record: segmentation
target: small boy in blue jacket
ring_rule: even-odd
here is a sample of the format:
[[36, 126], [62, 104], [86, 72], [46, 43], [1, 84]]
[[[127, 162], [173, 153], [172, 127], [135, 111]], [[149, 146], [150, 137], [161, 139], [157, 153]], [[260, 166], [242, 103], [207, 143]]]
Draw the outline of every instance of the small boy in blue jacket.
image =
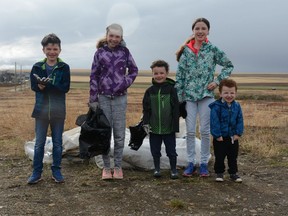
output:
[[238, 141], [244, 130], [243, 116], [241, 107], [239, 103], [235, 101], [237, 90], [237, 85], [235, 81], [231, 79], [225, 79], [220, 82], [219, 86], [220, 98], [214, 102], [209, 105], [211, 110], [210, 123], [211, 133], [213, 137], [213, 144], [215, 159], [214, 168], [216, 175], [216, 182], [224, 182], [223, 175], [225, 170], [225, 166], [224, 161], [226, 156], [227, 158], [229, 167], [228, 172], [230, 175], [230, 179], [241, 184], [242, 180], [237, 174], [238, 171], [237, 160], [239, 148], [239, 143]]

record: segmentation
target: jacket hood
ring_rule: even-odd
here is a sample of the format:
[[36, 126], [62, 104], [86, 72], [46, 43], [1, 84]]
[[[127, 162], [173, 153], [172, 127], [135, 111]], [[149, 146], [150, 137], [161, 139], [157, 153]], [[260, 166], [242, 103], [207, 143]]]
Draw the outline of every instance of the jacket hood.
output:
[[[45, 64], [47, 60], [47, 58], [44, 58], [44, 59], [34, 64], [34, 66], [38, 67], [42, 67], [40, 68], [45, 69]], [[58, 67], [60, 67], [66, 64], [61, 58], [57, 58], [57, 63]]]
[[167, 77], [165, 82], [161, 83], [157, 83], [154, 79], [153, 77], [152, 80], [152, 84], [155, 85], [162, 85], [166, 84], [175, 85], [176, 82], [172, 79]]
[[[102, 47], [107, 46], [107, 40], [108, 39], [104, 38], [102, 39], [101, 39], [97, 42], [96, 47], [98, 49]], [[122, 39], [120, 43], [120, 46], [125, 47], [126, 47], [126, 42]]]

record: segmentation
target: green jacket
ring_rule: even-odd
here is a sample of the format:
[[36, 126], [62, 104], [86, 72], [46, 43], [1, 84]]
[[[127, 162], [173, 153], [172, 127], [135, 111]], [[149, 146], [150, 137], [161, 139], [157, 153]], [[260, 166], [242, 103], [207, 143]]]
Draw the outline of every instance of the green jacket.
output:
[[147, 89], [144, 95], [142, 105], [143, 103], [143, 123], [150, 125], [152, 133], [159, 134], [168, 134], [176, 132], [179, 132], [179, 105], [176, 88], [174, 87], [175, 81], [167, 77], [166, 82], [160, 84], [155, 82], [152, 78], [152, 86]]
[[[203, 42], [203, 43], [197, 55], [186, 45], [181, 56], [179, 62], [176, 74], [176, 82], [175, 86], [178, 94], [178, 98], [180, 102], [185, 101], [198, 101], [206, 97], [214, 97], [214, 92], [207, 89], [208, 84], [214, 81], [219, 84], [221, 80], [229, 77], [234, 67], [232, 63], [228, 58], [225, 53], [209, 42]], [[218, 76], [214, 78], [215, 70], [217, 65], [222, 66], [222, 70]]]

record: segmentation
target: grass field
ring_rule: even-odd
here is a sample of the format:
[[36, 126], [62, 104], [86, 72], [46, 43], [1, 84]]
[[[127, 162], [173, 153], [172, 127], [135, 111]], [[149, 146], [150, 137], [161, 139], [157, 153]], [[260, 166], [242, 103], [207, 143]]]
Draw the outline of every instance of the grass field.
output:
[[[231, 76], [238, 84], [241, 87], [252, 89], [281, 89], [288, 90], [288, 73], [286, 74], [244, 74], [238, 73], [240, 74], [232, 74]], [[89, 85], [81, 85], [84, 83], [88, 83], [90, 78], [90, 70], [72, 70], [72, 74], [71, 79], [73, 83], [74, 83], [76, 87], [88, 87], [89, 89]], [[142, 87], [146, 88], [151, 82], [151, 71], [139, 71], [139, 74], [136, 79], [134, 83], [134, 87]], [[175, 80], [175, 72], [171, 72], [169, 77]]]
[[[277, 75], [263, 75], [259, 74], [253, 76], [244, 74], [246, 75], [235, 75], [235, 79], [241, 80], [237, 98], [242, 105], [245, 122], [245, 135], [242, 137], [244, 149], [266, 157], [269, 155], [275, 156], [282, 153], [283, 145], [278, 145], [284, 143], [288, 140], [283, 139], [282, 133], [287, 134], [288, 118], [288, 89], [285, 85], [287, 75], [275, 76]], [[34, 94], [29, 88], [29, 84], [25, 87], [1, 87], [0, 106], [0, 111], [2, 114], [2, 120], [0, 123], [2, 130], [0, 138], [2, 149], [13, 154], [23, 153], [23, 142], [34, 139], [34, 120], [30, 117], [34, 102]], [[88, 109], [87, 105], [89, 94], [89, 81], [81, 81], [85, 76], [74, 76], [73, 74], [72, 79], [71, 89], [67, 95], [67, 117], [65, 127], [65, 131], [75, 127], [75, 121], [78, 115], [86, 113]], [[151, 77], [145, 76], [139, 76], [137, 82], [128, 90], [127, 126], [135, 124], [139, 121], [142, 113], [141, 101], [145, 90], [150, 84]], [[255, 85], [249, 87], [250, 81], [257, 82], [258, 89], [250, 87], [255, 87]], [[267, 88], [268, 84], [275, 84], [275, 90]], [[282, 89], [277, 85], [281, 80], [283, 84]]]

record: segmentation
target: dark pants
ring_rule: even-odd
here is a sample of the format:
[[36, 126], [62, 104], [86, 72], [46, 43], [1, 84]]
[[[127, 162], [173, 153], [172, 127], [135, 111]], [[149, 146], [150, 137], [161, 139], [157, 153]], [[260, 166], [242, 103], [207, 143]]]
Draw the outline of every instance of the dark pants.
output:
[[215, 159], [214, 167], [215, 173], [224, 173], [225, 171], [225, 166], [224, 161], [226, 156], [227, 156], [228, 164], [228, 173], [231, 174], [235, 174], [238, 172], [237, 159], [239, 147], [238, 139], [237, 141], [236, 139], [232, 145], [231, 138], [227, 137], [222, 139], [225, 141], [218, 141], [215, 139], [213, 139], [213, 144]]
[[161, 149], [162, 141], [164, 142], [166, 153], [169, 158], [172, 157], [177, 157], [176, 148], [176, 138], [175, 133], [161, 135], [157, 134], [150, 133], [149, 138], [150, 146], [150, 150], [153, 157], [153, 158], [158, 157], [159, 159], [162, 155], [161, 154]]

